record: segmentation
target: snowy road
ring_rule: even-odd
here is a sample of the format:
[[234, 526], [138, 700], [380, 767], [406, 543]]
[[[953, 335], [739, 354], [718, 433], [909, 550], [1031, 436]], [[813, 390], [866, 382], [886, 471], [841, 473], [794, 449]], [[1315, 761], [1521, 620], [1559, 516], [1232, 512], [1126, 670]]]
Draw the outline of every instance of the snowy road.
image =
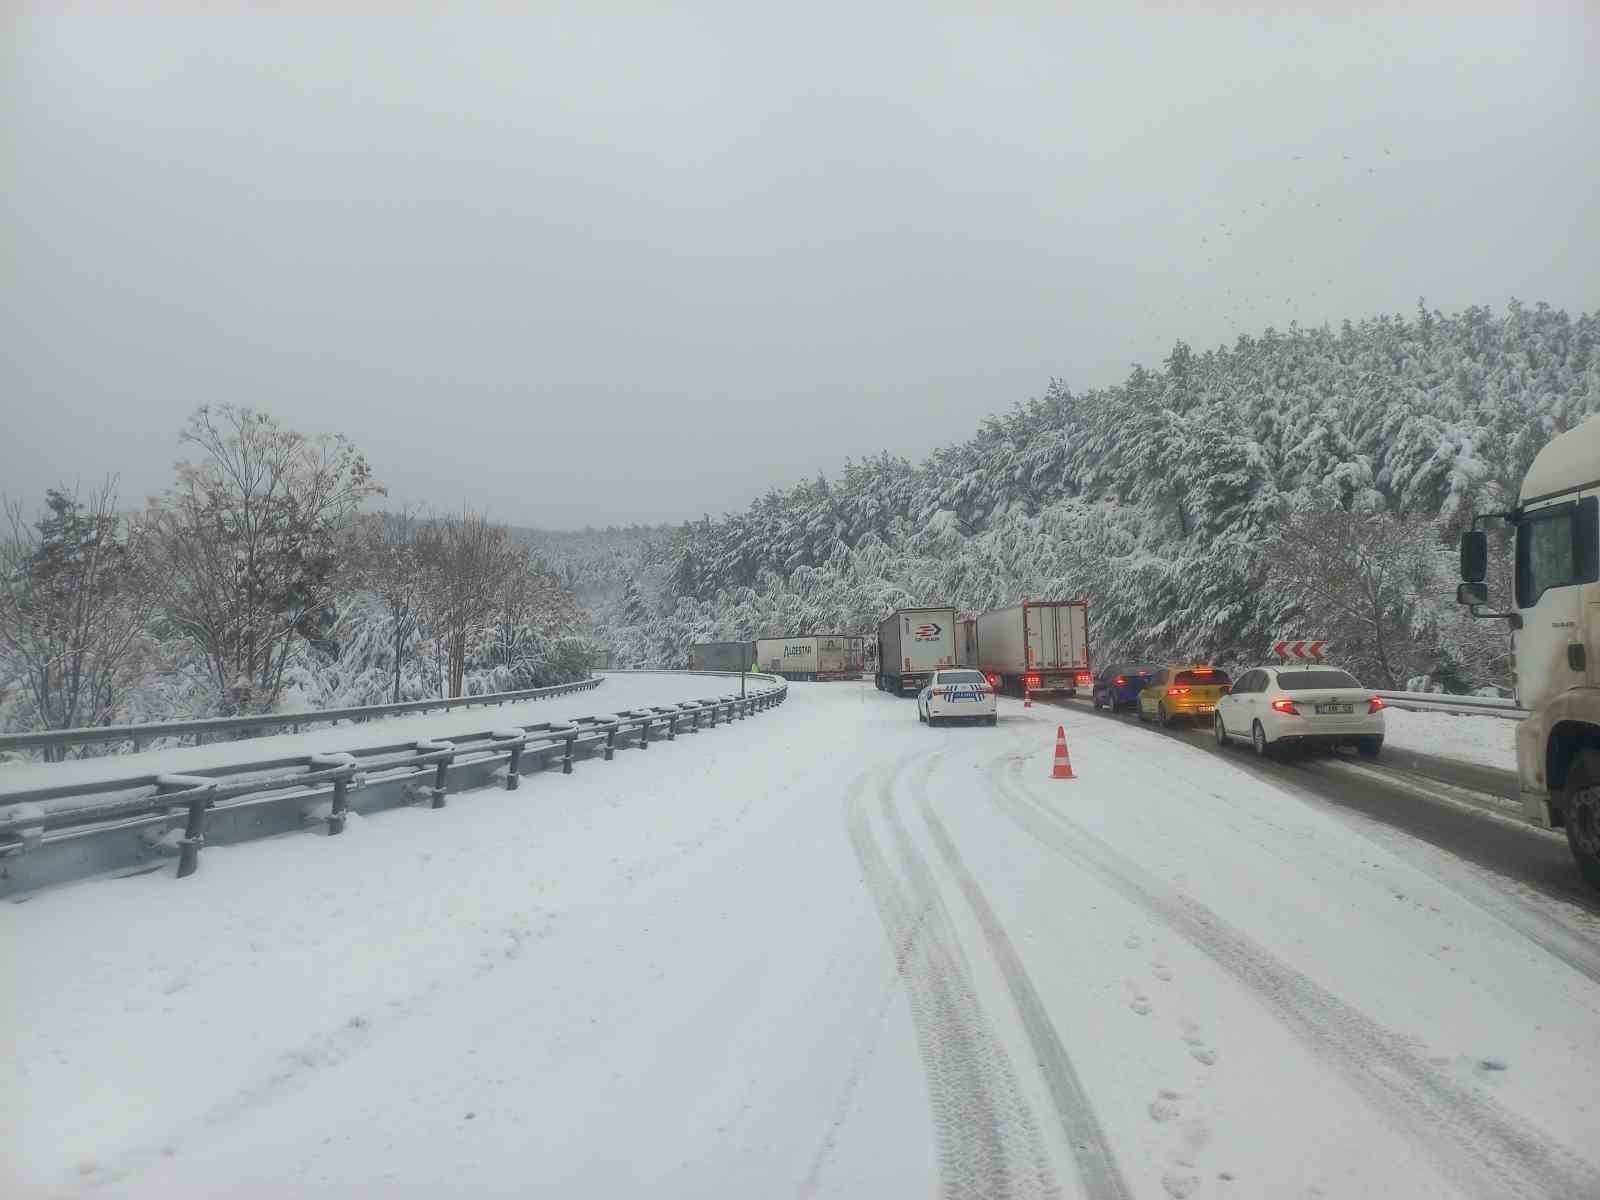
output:
[[[621, 754], [612, 765], [362, 821], [344, 838], [295, 837], [212, 850], [217, 866], [180, 884], [158, 875], [69, 886], [0, 910], [1, 1016], [16, 1038], [15, 1080], [0, 1080], [0, 1193], [33, 1196], [610, 1196], [1513, 1197], [1600, 1196], [1600, 926], [1583, 912], [1474, 876], [1435, 846], [1337, 811], [1281, 778], [1089, 712], [1003, 703], [999, 728], [925, 729], [909, 704], [853, 684], [795, 685], [788, 705], [757, 723], [699, 735], [725, 742]], [[1067, 725], [1077, 781], [1047, 779], [1056, 722]]]
[[[1539, 903], [1532, 911], [1534, 918], [1549, 904], [1600, 923], [1600, 896], [1578, 875], [1563, 832], [1538, 829], [1522, 821], [1515, 773], [1492, 764], [1511, 722], [1489, 717], [1448, 717], [1437, 714], [1389, 713], [1390, 731], [1410, 735], [1385, 746], [1380, 762], [1370, 763], [1348, 752], [1329, 757], [1292, 755], [1269, 763], [1256, 763], [1248, 747], [1218, 748], [1208, 725], [1180, 725], [1166, 731], [1152, 723], [1141, 726], [1134, 715], [1094, 711], [1081, 699], [1038, 703], [1137, 729], [1147, 737], [1172, 739], [1303, 796], [1318, 798], [1346, 817], [1367, 837], [1390, 837], [1391, 848], [1410, 856], [1433, 874], [1453, 877], [1468, 891], [1527, 890]], [[1452, 757], [1420, 752], [1409, 747], [1434, 732], [1431, 724], [1416, 726], [1419, 716], [1431, 722], [1448, 721], [1461, 728], [1431, 747]], [[1475, 737], [1482, 752], [1477, 762], [1454, 758], [1457, 747]]]

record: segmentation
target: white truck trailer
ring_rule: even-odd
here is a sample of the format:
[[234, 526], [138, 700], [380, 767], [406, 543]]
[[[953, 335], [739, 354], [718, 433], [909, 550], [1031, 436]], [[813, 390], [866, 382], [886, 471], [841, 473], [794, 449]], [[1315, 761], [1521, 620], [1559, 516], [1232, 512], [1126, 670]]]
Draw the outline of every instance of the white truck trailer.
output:
[[830, 680], [859, 677], [863, 668], [865, 639], [859, 635], [835, 634], [818, 634], [779, 638], [758, 639], [756, 643], [756, 658], [762, 670], [777, 673], [794, 680]]
[[904, 608], [892, 613], [880, 623], [877, 636], [878, 670], [875, 680], [877, 688], [900, 695], [917, 695], [935, 671], [956, 666], [957, 616], [955, 609], [947, 607]]
[[1092, 681], [1086, 601], [1025, 600], [1018, 604], [977, 616], [977, 666], [1001, 689], [1020, 696], [1023, 692], [1074, 695], [1079, 686], [1089, 687]]
[[[1469, 605], [1473, 616], [1509, 621], [1516, 700], [1529, 714], [1517, 727], [1515, 742], [1520, 795], [1524, 819], [1542, 828], [1563, 828], [1582, 876], [1600, 889], [1600, 419], [1592, 419], [1551, 440], [1537, 455], [1521, 485], [1517, 506], [1509, 512], [1482, 514], [1462, 537], [1458, 602]], [[1514, 535], [1513, 604], [1507, 612], [1487, 610], [1488, 535], [1480, 525], [1495, 518], [1509, 523]]]

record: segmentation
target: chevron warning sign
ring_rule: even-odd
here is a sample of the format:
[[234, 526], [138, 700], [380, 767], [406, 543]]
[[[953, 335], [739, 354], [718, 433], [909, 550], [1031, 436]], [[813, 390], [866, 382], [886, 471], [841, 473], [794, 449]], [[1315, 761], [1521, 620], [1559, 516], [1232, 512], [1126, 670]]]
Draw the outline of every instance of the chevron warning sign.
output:
[[1322, 639], [1281, 639], [1274, 644], [1273, 651], [1279, 657], [1287, 661], [1323, 661], [1328, 642]]

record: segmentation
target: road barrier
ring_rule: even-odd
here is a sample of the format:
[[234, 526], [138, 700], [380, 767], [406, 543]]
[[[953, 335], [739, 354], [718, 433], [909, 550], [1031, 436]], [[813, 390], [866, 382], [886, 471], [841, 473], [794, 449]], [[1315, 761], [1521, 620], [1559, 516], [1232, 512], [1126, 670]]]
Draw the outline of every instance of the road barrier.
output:
[[[346, 829], [349, 817], [420, 803], [441, 810], [453, 794], [497, 783], [516, 791], [524, 777], [557, 767], [571, 775], [576, 761], [597, 756], [610, 762], [619, 748], [649, 749], [653, 736], [667, 740], [749, 718], [785, 701], [788, 683], [774, 676], [750, 674], [748, 692], [568, 720], [499, 728], [437, 740], [427, 738], [195, 770], [180, 774], [156, 773], [49, 787], [0, 791], [0, 897], [15, 896], [58, 883], [114, 871], [133, 873], [157, 869], [175, 856], [177, 878], [197, 871], [202, 848], [319, 827], [336, 837]], [[727, 672], [672, 672], [726, 678]]]
[[186, 737], [192, 745], [203, 744], [209, 736], [221, 739], [272, 732], [300, 732], [301, 728], [319, 724], [362, 723], [395, 716], [543, 699], [595, 688], [602, 681], [597, 677], [568, 683], [518, 691], [347, 708], [114, 726], [101, 726], [0, 735], [0, 752], [37, 749], [64, 749], [91, 744], [130, 743], [134, 753], [163, 738], [176, 737], [180, 745]]
[[1514, 701], [1491, 697], [1446, 695], [1442, 693], [1423, 693], [1378, 690], [1374, 693], [1388, 706], [1407, 710], [1441, 712], [1458, 715], [1480, 715], [1518, 720], [1526, 718], [1528, 711], [1517, 706]]

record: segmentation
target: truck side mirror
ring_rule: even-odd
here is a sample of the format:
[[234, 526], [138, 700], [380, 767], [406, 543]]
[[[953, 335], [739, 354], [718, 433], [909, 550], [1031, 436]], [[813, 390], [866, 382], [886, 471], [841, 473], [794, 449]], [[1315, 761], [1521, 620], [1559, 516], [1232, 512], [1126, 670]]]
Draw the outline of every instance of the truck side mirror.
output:
[[1487, 603], [1488, 595], [1488, 589], [1486, 583], [1480, 582], [1460, 582], [1458, 586], [1456, 596], [1457, 604], [1467, 606], [1478, 605]]
[[1487, 570], [1487, 535], [1482, 529], [1462, 532], [1460, 544], [1460, 578], [1469, 583], [1480, 583], [1485, 579]]

